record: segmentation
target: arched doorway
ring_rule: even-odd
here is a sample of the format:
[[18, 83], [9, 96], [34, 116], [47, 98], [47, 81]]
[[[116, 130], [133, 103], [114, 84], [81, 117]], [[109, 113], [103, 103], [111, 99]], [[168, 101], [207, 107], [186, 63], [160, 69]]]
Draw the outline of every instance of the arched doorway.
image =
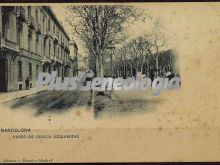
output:
[[6, 92], [7, 90], [7, 68], [6, 70], [7, 64], [7, 60], [4, 58], [0, 58], [0, 92]]
[[47, 63], [43, 63], [43, 72], [51, 73], [51, 70], [50, 63], [46, 62]]

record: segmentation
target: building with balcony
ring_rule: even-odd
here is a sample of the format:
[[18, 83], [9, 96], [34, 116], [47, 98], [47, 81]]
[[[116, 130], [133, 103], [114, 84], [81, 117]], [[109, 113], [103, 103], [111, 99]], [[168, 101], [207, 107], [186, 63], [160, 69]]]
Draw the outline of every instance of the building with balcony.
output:
[[25, 89], [25, 80], [28, 76], [30, 80], [30, 87], [34, 87], [38, 76], [38, 73], [42, 71], [51, 73], [51, 71], [57, 71], [59, 77], [70, 76], [74, 75], [72, 72], [73, 68], [72, 61], [70, 57], [69, 41], [69, 37], [64, 28], [53, 12], [50, 7], [44, 6], [2, 6], [0, 9], [0, 91], [12, 91]]
[[78, 74], [78, 47], [75, 41], [73, 39], [69, 41], [70, 56], [72, 61], [72, 68], [71, 66], [73, 76], [76, 76], [77, 78]]

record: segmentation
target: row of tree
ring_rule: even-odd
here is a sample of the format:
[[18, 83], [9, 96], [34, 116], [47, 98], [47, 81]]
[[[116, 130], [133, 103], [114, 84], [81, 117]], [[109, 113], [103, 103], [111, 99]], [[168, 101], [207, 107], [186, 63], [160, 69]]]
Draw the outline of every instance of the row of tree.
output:
[[109, 46], [113, 41], [115, 45], [116, 44], [121, 42], [126, 38], [123, 32], [124, 27], [124, 23], [131, 19], [139, 19], [139, 16], [137, 11], [130, 7], [119, 6], [99, 5], [84, 5], [80, 6], [69, 6], [68, 8], [70, 15], [67, 19], [67, 21], [72, 27], [79, 38], [83, 41], [84, 45], [88, 50], [93, 69], [96, 75], [100, 76], [104, 76], [104, 65], [106, 56]]
[[165, 73], [170, 72], [174, 74], [177, 74], [176, 69], [176, 57], [177, 57], [174, 51], [170, 49], [168, 50], [159, 52], [157, 57], [158, 59], [158, 68], [157, 70], [156, 65], [155, 54], [149, 54], [145, 55], [142, 57], [134, 56], [130, 56], [130, 54], [119, 53], [117, 56], [113, 56], [113, 58], [111, 62], [111, 57], [105, 64], [105, 74], [109, 76], [116, 77], [129, 77], [134, 76], [139, 72], [140, 72], [148, 77], [154, 78], [158, 76], [163, 77], [165, 76]]
[[124, 77], [136, 75], [137, 71], [147, 76], [151, 76], [155, 77], [160, 76], [164, 76], [166, 72], [171, 71], [169, 72], [176, 73], [176, 68], [175, 64], [176, 64], [177, 57], [174, 51], [170, 49], [168, 50], [164, 50], [166, 43], [164, 38], [162, 34], [158, 35], [160, 31], [153, 31], [155, 32], [145, 35], [139, 36], [125, 44], [122, 47], [113, 49], [109, 52], [108, 56], [110, 60], [105, 64], [106, 68], [106, 73], [115, 76], [126, 76]]
[[160, 29], [160, 22], [156, 21], [153, 29], [150, 33], [134, 38], [136, 39], [128, 40], [129, 37], [125, 34], [126, 25], [133, 21], [144, 18], [141, 11], [131, 7], [102, 5], [85, 5], [81, 6], [69, 6], [68, 8], [70, 15], [67, 20], [74, 30], [74, 31], [84, 44], [88, 51], [88, 58], [91, 70], [92, 68], [96, 76], [103, 76], [106, 74], [113, 76], [122, 76], [135, 75], [138, 71], [148, 76], [152, 73], [155, 77], [164, 73], [165, 72], [174, 70], [174, 64], [175, 60], [173, 50], [163, 51], [166, 46], [166, 41], [164, 36]]

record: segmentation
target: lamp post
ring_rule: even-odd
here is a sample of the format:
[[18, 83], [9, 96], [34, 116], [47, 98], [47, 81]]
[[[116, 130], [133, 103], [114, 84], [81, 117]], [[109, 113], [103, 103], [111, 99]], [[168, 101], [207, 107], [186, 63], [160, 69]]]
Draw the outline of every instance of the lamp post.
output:
[[114, 48], [114, 46], [112, 42], [111, 41], [108, 47], [108, 48], [110, 51], [110, 58], [111, 72], [111, 78], [113, 75], [113, 66], [112, 62], [113, 62], [112, 58], [115, 46]]

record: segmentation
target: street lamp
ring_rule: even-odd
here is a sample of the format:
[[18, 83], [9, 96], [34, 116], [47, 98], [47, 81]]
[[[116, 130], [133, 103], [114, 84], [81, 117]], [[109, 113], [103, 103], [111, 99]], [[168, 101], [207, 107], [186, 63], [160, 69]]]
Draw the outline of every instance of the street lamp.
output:
[[111, 63], [110, 61], [111, 65], [111, 78], [113, 75], [113, 66], [112, 61], [113, 63], [112, 58], [114, 50], [114, 48], [115, 48], [113, 43], [111, 41], [108, 47], [108, 48], [110, 51], [110, 57]]

